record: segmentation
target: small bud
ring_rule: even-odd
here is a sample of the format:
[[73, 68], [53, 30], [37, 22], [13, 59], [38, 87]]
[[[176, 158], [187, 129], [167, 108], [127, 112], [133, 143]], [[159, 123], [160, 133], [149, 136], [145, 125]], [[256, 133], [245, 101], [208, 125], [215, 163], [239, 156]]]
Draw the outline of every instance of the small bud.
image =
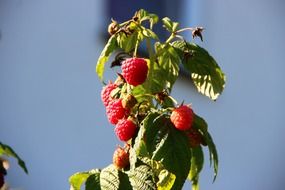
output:
[[166, 91], [161, 91], [163, 92], [160, 92], [156, 94], [155, 95], [157, 100], [161, 103], [163, 103], [166, 97], [167, 99], [168, 95]]
[[203, 27], [196, 27], [192, 32], [192, 37], [193, 39], [198, 36], [199, 38], [200, 36], [201, 41], [203, 41], [202, 32], [204, 29]]
[[109, 24], [108, 29], [109, 34], [112, 35], [116, 33], [119, 29], [120, 28], [118, 23], [114, 20], [112, 18], [112, 22]]
[[125, 80], [123, 76], [121, 75], [123, 74], [118, 73], [117, 72], [118, 76], [114, 83], [118, 86], [120, 86], [124, 84], [125, 82]]
[[122, 104], [123, 108], [127, 109], [131, 109], [132, 108], [137, 104], [137, 100], [136, 99], [133, 95], [129, 94], [124, 98], [123, 97]]

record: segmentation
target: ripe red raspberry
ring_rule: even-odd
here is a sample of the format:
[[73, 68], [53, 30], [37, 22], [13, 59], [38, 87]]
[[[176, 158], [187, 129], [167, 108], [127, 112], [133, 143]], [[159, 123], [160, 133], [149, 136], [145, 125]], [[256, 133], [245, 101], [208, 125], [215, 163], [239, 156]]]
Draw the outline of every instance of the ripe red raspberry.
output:
[[101, 92], [101, 98], [104, 105], [107, 106], [110, 102], [112, 99], [112, 97], [110, 95], [113, 90], [117, 88], [117, 85], [113, 83], [109, 82], [111, 83], [108, 84], [104, 87], [103, 88]]
[[142, 58], [128, 58], [123, 62], [121, 67], [122, 71], [122, 74], [127, 83], [132, 85], [135, 86], [142, 84], [146, 79], [147, 77], [148, 69], [147, 62]]
[[198, 130], [191, 128], [190, 130], [186, 131], [187, 135], [189, 140], [190, 146], [194, 148], [200, 145], [201, 144], [203, 144], [203, 138], [201, 134], [200, 134]]
[[118, 147], [115, 151], [113, 155], [113, 164], [119, 169], [121, 169], [127, 167], [129, 164], [129, 153], [127, 151], [120, 147]]
[[136, 131], [136, 124], [131, 120], [127, 119], [123, 119], [121, 120], [117, 123], [117, 124], [115, 128], [115, 132], [118, 138], [122, 141], [127, 141], [133, 137]]
[[0, 188], [4, 185], [5, 181], [4, 180], [4, 174], [2, 173], [0, 173]]
[[106, 108], [106, 111], [108, 119], [111, 124], [117, 124], [119, 120], [123, 118], [127, 115], [129, 111], [123, 108], [122, 103], [122, 99], [116, 99], [118, 100], [114, 100], [109, 103]]
[[171, 121], [178, 130], [187, 130], [191, 128], [193, 121], [194, 115], [193, 111], [189, 106], [183, 105], [179, 107], [175, 109], [174, 109], [170, 117], [170, 119]]

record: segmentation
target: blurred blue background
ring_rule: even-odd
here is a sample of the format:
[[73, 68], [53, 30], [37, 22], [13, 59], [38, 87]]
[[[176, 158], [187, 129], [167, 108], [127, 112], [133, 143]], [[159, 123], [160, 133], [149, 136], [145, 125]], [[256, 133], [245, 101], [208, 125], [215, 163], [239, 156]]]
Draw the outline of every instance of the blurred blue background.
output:
[[[203, 43], [198, 42], [214, 56], [227, 75], [226, 89], [217, 102], [213, 102], [195, 92], [191, 83], [183, 78], [179, 79], [173, 93], [178, 100], [192, 103], [196, 112], [207, 120], [218, 149], [220, 158], [220, 170], [216, 182], [212, 184], [213, 173], [207, 160], [201, 178], [201, 190], [209, 189], [214, 190], [263, 190], [267, 189], [284, 190], [285, 183], [284, 148], [285, 138], [284, 118], [285, 70], [284, 62], [285, 58], [285, 2], [281, 0], [241, 0], [237, 1], [229, 0], [203, 1], [199, 0], [159, 1], [142, 0], [138, 1], [70, 0], [0, 0], [0, 138], [2, 142], [11, 145], [26, 162], [30, 173], [26, 176], [13, 159], [7, 180], [13, 190], [58, 190], [69, 189], [68, 177], [78, 171], [83, 171], [98, 167], [103, 167], [111, 163], [113, 151], [119, 142], [113, 132], [113, 126], [108, 123], [103, 106], [99, 98], [102, 86], [94, 71], [96, 61], [105, 42], [106, 29], [111, 17], [118, 20], [132, 16], [136, 7], [144, 7], [149, 10], [158, 13], [160, 17], [168, 16], [182, 22], [181, 26], [205, 26]], [[111, 69], [105, 76], [111, 78], [114, 73]], [[191, 189], [188, 182], [184, 189]]]

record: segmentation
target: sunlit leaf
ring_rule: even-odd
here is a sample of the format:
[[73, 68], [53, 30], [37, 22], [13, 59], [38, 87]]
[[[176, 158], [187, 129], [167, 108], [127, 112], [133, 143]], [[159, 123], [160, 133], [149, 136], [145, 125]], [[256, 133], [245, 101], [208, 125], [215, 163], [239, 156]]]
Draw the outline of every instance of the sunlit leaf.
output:
[[[83, 184], [87, 179], [88, 178], [92, 175], [100, 175], [100, 170], [96, 169], [95, 169], [93, 170], [92, 170], [84, 172], [79, 172], [74, 174], [69, 178], [69, 182], [71, 186], [70, 190], [80, 190], [82, 185], [83, 185]], [[96, 190], [98, 189], [93, 189]]]
[[170, 91], [172, 87], [176, 81], [178, 77], [179, 71], [179, 66], [180, 60], [179, 56], [172, 46], [168, 46], [170, 45], [157, 44], [156, 49], [157, 52], [161, 52], [158, 56], [156, 60], [147, 60], [149, 69], [147, 78], [145, 82], [141, 85], [138, 86], [133, 89], [133, 92], [135, 95], [140, 94], [153, 94], [161, 92], [165, 89], [167, 89]]
[[150, 23], [150, 29], [152, 29], [153, 25], [157, 23], [159, 19], [157, 15], [155, 14], [150, 13], [143, 9], [140, 9], [138, 12], [137, 16], [139, 17], [140, 22], [142, 22], [146, 20], [148, 20]]
[[172, 125], [169, 119], [163, 115], [155, 114], [151, 114], [151, 116], [146, 118], [143, 126], [140, 126], [145, 128], [144, 138], [145, 144], [152, 159], [156, 160], [161, 162], [165, 168], [176, 176], [175, 182], [172, 189], [181, 189], [188, 175], [190, 168], [190, 164], [191, 154], [190, 150], [188, 146], [188, 140], [186, 136], [183, 132], [176, 130]]
[[171, 19], [167, 17], [165, 17], [162, 19], [163, 25], [169, 32], [175, 32], [177, 29], [179, 25], [179, 24], [180, 23], [171, 21]]
[[216, 100], [223, 90], [225, 86], [225, 82], [226, 78], [224, 74], [219, 66], [216, 62], [214, 58], [203, 48], [193, 43], [189, 43], [184, 41], [176, 41], [171, 44], [179, 53], [184, 67], [190, 74], [195, 86], [199, 92], [212, 99], [212, 100]]
[[153, 180], [153, 172], [151, 168], [147, 165], [141, 165], [137, 167], [136, 167], [132, 170], [129, 172], [129, 176], [131, 184], [134, 190], [156, 190], [156, 186]]
[[101, 53], [101, 54], [97, 62], [96, 68], [96, 72], [100, 80], [103, 80], [103, 76], [104, 72], [105, 64], [108, 60], [113, 51], [114, 51], [118, 48], [117, 39], [116, 40], [117, 36], [116, 35], [112, 35], [108, 41], [106, 45]]
[[159, 177], [159, 181], [157, 183], [158, 190], [171, 190], [175, 181], [176, 177], [175, 175], [171, 173], [164, 169], [165, 170], [162, 170], [159, 174], [158, 179]]
[[102, 169], [100, 177], [101, 190], [131, 190], [132, 188], [130, 184], [129, 178], [128, 178], [127, 174], [126, 174], [119, 170], [113, 165], [112, 164], [107, 167], [103, 169]]

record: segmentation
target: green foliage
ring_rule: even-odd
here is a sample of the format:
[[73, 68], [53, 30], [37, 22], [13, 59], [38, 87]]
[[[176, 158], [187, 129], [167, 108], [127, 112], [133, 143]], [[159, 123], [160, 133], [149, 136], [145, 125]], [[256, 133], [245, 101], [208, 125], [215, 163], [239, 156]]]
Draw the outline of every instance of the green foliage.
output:
[[142, 190], [140, 189], [149, 190], [156, 190], [156, 186], [153, 179], [153, 172], [150, 166], [146, 165], [141, 165], [137, 167], [130, 171], [129, 175], [132, 187], [135, 190]]
[[[88, 172], [77, 173], [70, 177], [71, 187], [75, 190], [79, 190], [82, 185], [85, 181], [85, 190], [109, 189], [114, 190], [126, 190], [130, 189], [139, 190], [152, 190], [156, 189], [161, 190], [181, 190], [187, 178], [192, 182], [192, 190], [199, 190], [199, 176], [204, 164], [204, 155], [202, 145], [207, 146], [210, 154], [210, 165], [213, 164], [215, 181], [218, 170], [218, 156], [216, 148], [212, 138], [208, 130], [207, 124], [204, 119], [195, 114], [192, 126], [198, 134], [200, 134], [203, 141], [196, 147], [190, 143], [189, 131], [180, 131], [174, 127], [171, 121], [170, 116], [174, 108], [179, 106], [173, 97], [169, 96], [179, 75], [181, 67], [187, 70], [191, 75], [191, 79], [199, 92], [213, 100], [216, 100], [223, 90], [225, 85], [225, 76], [221, 69], [213, 57], [203, 48], [193, 43], [187, 42], [179, 33], [188, 30], [195, 30], [192, 28], [179, 28], [179, 23], [171, 21], [168, 17], [162, 19], [163, 27], [170, 32], [169, 38], [163, 43], [151, 28], [160, 20], [156, 15], [141, 9], [128, 21], [118, 24], [118, 28], [110, 37], [97, 62], [96, 71], [100, 79], [103, 80], [103, 74], [105, 69], [105, 65], [113, 52], [120, 51], [115, 59], [116, 64], [111, 66], [119, 66], [124, 59], [117, 58], [122, 54], [126, 57], [141, 57], [142, 54], [138, 48], [144, 42], [147, 47], [147, 51], [143, 52], [145, 61], [147, 62], [148, 70], [147, 78], [144, 83], [137, 86], [133, 86], [127, 83], [120, 74], [115, 83], [119, 86], [110, 93], [112, 98], [126, 100], [125, 98], [131, 95], [135, 98], [135, 105], [130, 108], [128, 115], [137, 125], [138, 129], [132, 139], [126, 142], [125, 150], [129, 155], [129, 161], [130, 165], [122, 169], [118, 169], [112, 164], [101, 170], [92, 170]], [[147, 52], [149, 56], [144, 55]]]
[[213, 162], [214, 172], [214, 182], [216, 178], [218, 173], [218, 154], [216, 148], [216, 147], [210, 134], [207, 129], [207, 124], [204, 119], [199, 116], [196, 114], [195, 113], [194, 124], [193, 122], [193, 127], [199, 129], [200, 132], [202, 133], [208, 147], [210, 156], [210, 164], [212, 165]]
[[103, 80], [103, 76], [105, 65], [105, 64], [108, 60], [112, 52], [116, 50], [118, 46], [117, 42], [116, 35], [112, 36], [111, 36], [105, 47], [101, 53], [101, 54], [97, 62], [96, 71], [98, 75], [98, 77], [102, 80]]
[[[109, 165], [109, 166], [105, 168], [101, 171], [100, 180], [101, 189], [104, 190], [117, 190], [122, 189], [122, 190], [126, 187], [130, 187], [128, 183], [123, 183], [122, 184], [120, 179], [124, 179], [126, 178], [122, 178], [120, 174], [122, 173], [118, 170], [116, 168], [114, 165]], [[130, 189], [128, 188], [125, 190]], [[123, 181], [125, 182], [125, 180]]]
[[199, 147], [191, 148], [192, 159], [191, 157], [191, 168], [188, 177], [192, 182], [193, 190], [198, 190], [199, 188], [199, 174], [201, 171], [203, 167], [204, 162], [204, 158], [203, 151], [201, 146], [197, 146]]
[[[181, 189], [188, 175], [190, 169], [190, 165], [191, 153], [189, 148], [188, 141], [185, 134], [180, 131], [176, 130], [172, 125], [169, 119], [164, 116], [166, 115], [159, 115], [156, 113], [151, 113], [145, 120], [142, 125], [140, 129], [144, 131], [144, 142], [149, 156], [150, 154], [151, 159], [156, 160], [161, 162], [165, 168], [176, 176], [175, 182], [172, 188], [175, 189]], [[139, 142], [143, 140], [137, 141]]]
[[225, 76], [213, 57], [203, 48], [193, 43], [189, 43], [184, 41], [176, 41], [171, 44], [179, 53], [184, 67], [191, 75], [192, 81], [193, 79], [194, 84], [199, 92], [214, 100], [216, 100], [223, 90], [225, 85]]
[[4, 155], [5, 156], [16, 158], [20, 167], [24, 170], [24, 172], [28, 174], [28, 171], [24, 161], [19, 157], [13, 149], [9, 146], [0, 142], [0, 156]]
[[177, 31], [179, 24], [178, 22], [174, 22], [169, 19], [171, 18], [166, 17], [162, 19], [163, 25], [168, 31], [173, 33]]
[[98, 173], [95, 173], [89, 176], [86, 181], [85, 184], [85, 190], [101, 190], [100, 181], [100, 172], [96, 172]]
[[161, 170], [161, 172], [160, 172], [158, 177], [159, 179], [158, 183], [157, 181], [158, 190], [171, 190], [174, 184], [176, 177], [175, 175], [164, 169], [165, 170]]
[[[83, 183], [87, 180], [88, 180], [88, 188], [91, 183], [96, 180], [97, 182], [98, 180], [98, 176], [100, 176], [100, 170], [96, 169], [92, 170], [84, 172], [79, 172], [74, 174], [69, 178], [69, 182], [71, 185], [71, 190], [80, 190]], [[90, 177], [91, 177], [89, 181], [88, 178]], [[87, 182], [86, 185], [87, 187]], [[95, 179], [93, 180], [91, 179]], [[85, 189], [87, 190], [87, 188]], [[95, 190], [95, 188], [93, 189]]]

